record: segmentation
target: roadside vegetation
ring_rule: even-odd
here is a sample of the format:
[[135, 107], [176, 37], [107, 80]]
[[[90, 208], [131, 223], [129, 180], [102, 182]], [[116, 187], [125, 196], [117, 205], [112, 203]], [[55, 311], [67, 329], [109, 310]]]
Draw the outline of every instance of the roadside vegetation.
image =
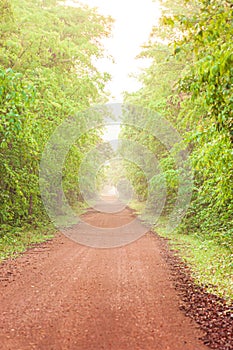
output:
[[[159, 200], [152, 194], [166, 182], [166, 201], [159, 221], [153, 227], [158, 234], [169, 238], [172, 247], [179, 250], [181, 256], [191, 267], [196, 281], [226, 299], [232, 299], [233, 291], [231, 280], [233, 273], [233, 104], [233, 9], [231, 0], [162, 0], [163, 14], [159, 26], [153, 28], [150, 38], [143, 48], [140, 57], [150, 58], [151, 64], [139, 77], [143, 87], [135, 93], [125, 94], [125, 102], [151, 112], [140, 115], [140, 123], [149, 131], [156, 118], [163, 116], [183, 138], [170, 153], [159, 140], [144, 130], [129, 126], [122, 128], [121, 137], [144, 146], [156, 156], [162, 173], [153, 176], [148, 183], [141, 168], [131, 162], [125, 162], [125, 172], [137, 196], [130, 205], [141, 215], [146, 200], [151, 194], [148, 210], [142, 218], [151, 222], [153, 214], [152, 206]], [[39, 165], [44, 148], [54, 130], [68, 117], [86, 110], [93, 104], [105, 102], [104, 88], [109, 78], [108, 73], [102, 74], [93, 66], [93, 60], [104, 54], [99, 40], [110, 34], [112, 20], [86, 7], [67, 7], [54, 0], [1, 0], [0, 5], [0, 118], [0, 170], [1, 174], [0, 211], [0, 259], [12, 256], [34, 243], [50, 239], [55, 231], [45, 211], [40, 194], [39, 181]], [[63, 189], [71, 205], [79, 214], [85, 206], [78, 182], [78, 169], [88, 150], [99, 143], [101, 135], [97, 129], [83, 135], [72, 146], [63, 167]], [[176, 201], [179, 185], [179, 171], [173, 159], [179, 151], [187, 148], [189, 152], [188, 164], [194, 173], [194, 180], [191, 202], [181, 223], [171, 234], [166, 230], [167, 220]], [[52, 193], [54, 202], [60, 201], [59, 193]], [[80, 118], [80, 131], [85, 123], [85, 118]], [[60, 217], [62, 223], [64, 214], [61, 207]], [[150, 170], [151, 161], [143, 167]], [[89, 167], [90, 176], [93, 170]], [[90, 182], [87, 176], [86, 183]]]
[[[49, 138], [57, 126], [70, 115], [74, 115], [81, 111], [88, 109], [92, 104], [104, 102], [105, 96], [103, 92], [105, 84], [109, 78], [108, 74], [101, 74], [93, 65], [93, 60], [104, 54], [99, 40], [109, 35], [112, 19], [101, 16], [97, 12], [86, 7], [67, 7], [53, 0], [42, 1], [38, 0], [19, 1], [15, 0], [2, 0], [0, 4], [0, 24], [1, 28], [0, 45], [0, 157], [1, 185], [0, 200], [1, 204], [0, 217], [1, 232], [0, 234], [1, 258], [17, 250], [22, 250], [26, 245], [46, 239], [49, 229], [49, 238], [52, 230], [40, 196], [39, 181], [39, 164], [43, 150]], [[77, 170], [86, 152], [99, 141], [100, 135], [97, 130], [87, 135], [83, 135], [72, 147], [63, 166], [63, 188], [72, 206], [78, 211], [83, 207], [83, 201], [77, 182], [78, 177]], [[79, 118], [80, 129], [85, 122], [84, 118]], [[59, 200], [58, 195], [54, 200]]]
[[[160, 217], [160, 218], [156, 225], [152, 226], [153, 231], [160, 236], [168, 240], [169, 247], [176, 252], [181, 259], [189, 266], [192, 276], [197, 284], [204, 287], [209, 292], [217, 295], [231, 303], [233, 299], [233, 288], [232, 273], [233, 269], [232, 260], [232, 250], [219, 244], [213, 240], [208, 239], [192, 231], [188, 234], [183, 232], [179, 229], [175, 230], [171, 233], [167, 233], [166, 227], [167, 217]], [[150, 224], [150, 217], [142, 214], [145, 208], [146, 202], [140, 202], [135, 199], [130, 202], [130, 206], [141, 219], [144, 222]]]
[[[155, 228], [156, 232], [169, 238], [172, 246], [178, 249], [181, 255], [192, 267], [194, 275], [199, 283], [209, 286], [212, 291], [227, 298], [232, 298], [233, 252], [233, 117], [233, 10], [231, 1], [208, 0], [188, 1], [164, 1], [164, 13], [159, 26], [154, 28], [149, 39], [140, 56], [151, 59], [151, 64], [139, 78], [143, 85], [141, 89], [135, 93], [126, 95], [125, 101], [135, 106], [140, 106], [152, 112], [150, 117], [142, 121], [148, 130], [154, 122], [155, 115], [160, 115], [167, 119], [182, 136], [184, 140], [169, 152], [159, 140], [136, 128], [126, 127], [122, 130], [122, 137], [130, 138], [152, 150], [158, 159], [166, 181], [167, 196], [161, 217]], [[194, 173], [194, 181], [191, 203], [181, 224], [171, 233], [165, 232], [166, 221], [175, 203], [179, 185], [179, 170], [174, 163], [175, 148], [179, 151], [186, 148], [190, 152], [188, 163]], [[143, 173], [135, 166], [126, 166], [128, 177], [132, 181], [137, 197], [137, 202], [132, 205], [138, 212], [142, 212], [143, 203], [149, 197], [147, 185], [143, 179]], [[153, 189], [161, 185], [162, 177], [156, 174], [150, 181]], [[151, 220], [149, 207], [145, 220]]]

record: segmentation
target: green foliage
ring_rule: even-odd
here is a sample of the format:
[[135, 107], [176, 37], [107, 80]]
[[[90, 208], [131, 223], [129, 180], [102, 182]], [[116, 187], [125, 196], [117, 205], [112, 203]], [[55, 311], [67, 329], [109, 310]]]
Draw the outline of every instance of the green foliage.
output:
[[[225, 246], [214, 241], [208, 237], [193, 230], [189, 232], [185, 231], [186, 222], [182, 228], [177, 229], [171, 233], [168, 233], [166, 229], [166, 224], [167, 218], [162, 215], [154, 227], [155, 232], [167, 239], [171, 248], [176, 250], [182, 259], [190, 268], [192, 276], [197, 284], [204, 286], [208, 291], [226, 299], [231, 305], [233, 297], [233, 284], [231, 280], [233, 270], [232, 253], [229, 249], [229, 245]], [[132, 200], [129, 205], [145, 223], [150, 223], [154, 220], [145, 212], [146, 202], [140, 202], [137, 200]]]
[[161, 220], [160, 226], [156, 227], [156, 231], [162, 236], [169, 239], [169, 243], [172, 248], [179, 252], [179, 254], [183, 260], [190, 266], [192, 275], [197, 284], [204, 286], [210, 292], [218, 295], [224, 298], [231, 303], [233, 298], [233, 285], [231, 278], [233, 272], [232, 255], [228, 248], [220, 245], [200, 235], [188, 235], [182, 232], [175, 231], [172, 235], [166, 233]]
[[[27, 223], [34, 225], [42, 221], [47, 222], [47, 218], [41, 201], [38, 178], [39, 164], [43, 150], [50, 136], [57, 126], [68, 117], [88, 108], [91, 104], [103, 101], [104, 97], [103, 90], [105, 84], [109, 77], [108, 74], [100, 74], [93, 65], [93, 57], [99, 57], [103, 54], [100, 39], [108, 35], [110, 30], [111, 19], [103, 17], [94, 11], [86, 7], [66, 7], [55, 1], [31, 1], [5, 0], [0, 3], [1, 20], [0, 51], [0, 143], [1, 191], [0, 195], [1, 207], [0, 223], [4, 226], [21, 226]], [[80, 163], [88, 149], [99, 140], [99, 131], [84, 136], [74, 144], [70, 151], [64, 166], [64, 191], [73, 205], [77, 207], [82, 200], [77, 182], [77, 174]], [[80, 114], [79, 124], [80, 130], [86, 121]], [[60, 146], [62, 147], [63, 141], [61, 137]]]
[[[200, 9], [197, 15], [191, 16], [185, 21], [180, 20], [181, 28], [185, 33], [183, 39], [178, 43], [182, 53], [191, 56], [192, 60], [186, 69], [186, 73], [179, 83], [179, 89], [187, 94], [185, 99], [182, 103], [179, 113], [179, 119], [182, 119], [183, 127], [188, 125], [194, 128], [185, 134], [186, 140], [192, 144], [193, 151], [191, 155], [191, 161], [196, 174], [195, 181], [196, 191], [184, 226], [187, 231], [193, 230], [231, 248], [233, 241], [232, 229], [233, 219], [233, 194], [231, 190], [233, 186], [233, 164], [232, 141], [233, 123], [232, 114], [233, 106], [232, 94], [233, 72], [232, 68], [233, 10], [229, 1], [202, 1], [200, 3]], [[188, 105], [191, 107], [194, 103], [199, 105], [199, 113], [191, 112], [189, 117], [186, 117], [183, 107]], [[191, 124], [188, 119], [192, 120]]]
[[34, 244], [46, 241], [53, 238], [54, 231], [54, 227], [48, 224], [46, 228], [39, 224], [37, 228], [28, 227], [30, 226], [12, 227], [10, 231], [8, 225], [2, 225], [3, 234], [0, 238], [0, 262], [10, 257], [16, 257], [22, 252], [26, 250], [26, 249]]
[[[200, 11], [196, 16], [187, 19], [185, 23], [181, 23], [183, 30], [188, 32], [180, 44], [183, 53], [187, 53], [190, 49], [193, 54], [193, 60], [192, 64], [189, 68], [190, 73], [180, 82], [181, 89], [192, 94], [193, 99], [200, 95], [205, 101], [206, 105], [206, 112], [203, 117], [212, 121], [218, 131], [223, 130], [228, 131], [232, 139], [233, 132], [233, 117], [232, 113], [233, 107], [232, 91], [233, 75], [233, 71], [232, 67], [233, 61], [233, 44], [232, 40], [233, 34], [233, 9], [229, 1], [212, 1], [210, 2], [202, 0]], [[195, 24], [190, 27], [190, 23]]]
[[38, 161], [38, 146], [34, 137], [33, 132], [32, 113], [30, 112], [35, 95], [33, 86], [23, 82], [23, 75], [20, 73], [16, 73], [11, 69], [0, 69], [0, 76], [1, 91], [0, 96], [0, 104], [1, 122], [0, 126], [1, 144], [1, 163], [0, 167], [2, 176], [1, 183], [1, 222], [3, 223], [12, 221], [17, 222], [23, 217], [28, 215], [30, 203], [37, 194], [38, 190], [36, 184], [35, 171]]
[[[191, 204], [179, 230], [187, 234], [194, 234], [231, 249], [233, 242], [232, 228], [233, 224], [233, 153], [232, 149], [233, 139], [233, 101], [232, 97], [233, 69], [232, 58], [233, 46], [233, 10], [231, 1], [208, 0], [190, 1], [179, 0], [172, 2], [168, 0], [164, 2], [165, 7], [164, 16], [161, 20], [160, 26], [153, 29], [150, 38], [141, 55], [152, 59], [152, 63], [139, 78], [144, 87], [135, 93], [126, 95], [127, 102], [148, 108], [154, 112], [158, 112], [170, 121], [183, 137], [183, 144], [177, 145], [177, 149], [188, 147], [190, 154], [189, 161], [194, 173], [194, 186]], [[164, 150], [154, 138], [147, 134], [147, 141], [144, 140], [143, 132], [138, 132], [135, 139], [145, 145], [156, 154], [163, 169], [168, 191], [166, 206], [163, 215], [168, 213], [173, 204], [177, 193], [177, 170], [171, 160], [174, 155]], [[131, 169], [130, 178], [136, 178], [137, 174]], [[150, 125], [148, 118], [144, 120], [145, 125]], [[127, 127], [123, 132], [127, 133]]]

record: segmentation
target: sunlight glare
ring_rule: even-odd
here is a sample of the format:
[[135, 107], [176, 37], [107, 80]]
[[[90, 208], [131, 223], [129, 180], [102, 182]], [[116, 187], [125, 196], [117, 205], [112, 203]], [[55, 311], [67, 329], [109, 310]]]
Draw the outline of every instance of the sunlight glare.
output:
[[[131, 92], [138, 90], [142, 85], [133, 77], [128, 76], [132, 74], [134, 75], [140, 73], [140, 70], [148, 66], [150, 61], [145, 59], [136, 59], [136, 56], [140, 53], [142, 45], [147, 42], [153, 26], [157, 24], [161, 13], [159, 2], [151, 0], [102, 0], [81, 0], [80, 2], [91, 7], [97, 7], [99, 13], [113, 17], [115, 21], [113, 28], [111, 37], [106, 39], [102, 40], [103, 45], [108, 55], [112, 55], [114, 59], [115, 63], [111, 60], [107, 58], [100, 59], [94, 62], [100, 72], [107, 72], [111, 74], [112, 79], [107, 85], [106, 90], [110, 91], [111, 95], [110, 102], [122, 102], [123, 98], [122, 94], [124, 91]], [[73, 0], [67, 0], [66, 5], [74, 5]]]

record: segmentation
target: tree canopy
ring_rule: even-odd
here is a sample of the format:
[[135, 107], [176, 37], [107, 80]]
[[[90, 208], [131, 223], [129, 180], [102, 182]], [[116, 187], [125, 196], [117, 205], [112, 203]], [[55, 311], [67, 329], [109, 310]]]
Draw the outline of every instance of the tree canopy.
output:
[[[44, 220], [46, 216], [40, 196], [38, 177], [39, 163], [46, 143], [57, 126], [68, 117], [86, 109], [92, 104], [104, 101], [104, 87], [109, 77], [108, 73], [101, 74], [93, 64], [93, 59], [103, 56], [103, 50], [100, 40], [110, 34], [112, 20], [99, 15], [96, 11], [80, 5], [76, 7], [66, 6], [60, 2], [49, 0], [31, 0], [27, 1], [9, 0], [3, 0], [0, 4], [0, 24], [1, 28], [0, 45], [0, 108], [1, 120], [0, 124], [1, 170], [1, 212], [0, 221], [3, 227], [9, 225], [20, 225]], [[82, 136], [71, 148], [64, 167], [64, 190], [74, 205], [78, 205], [77, 200], [81, 201], [78, 184], [77, 170], [84, 153], [100, 139], [97, 131]], [[80, 117], [79, 122], [81, 128], [86, 119]]]
[[[126, 101], [132, 104], [144, 107], [166, 118], [179, 132], [183, 138], [182, 144], [177, 145], [177, 149], [187, 147], [190, 152], [189, 161], [194, 173], [194, 183], [192, 201], [180, 228], [181, 232], [194, 233], [206, 238], [213, 239], [228, 247], [232, 246], [233, 200], [233, 153], [232, 149], [233, 137], [232, 97], [233, 69], [233, 9], [231, 1], [208, 0], [190, 1], [179, 0], [175, 2], [164, 1], [164, 14], [159, 26], [154, 28], [149, 41], [144, 47], [141, 56], [150, 58], [152, 63], [139, 78], [144, 86], [134, 94], [126, 94]], [[162, 214], [166, 215], [174, 204], [177, 193], [177, 183], [178, 169], [174, 166], [173, 155], [165, 150], [159, 141], [142, 131], [125, 128], [123, 134], [145, 145], [154, 151], [158, 158], [166, 178], [167, 190], [167, 202]], [[145, 199], [147, 195], [146, 191], [147, 187], [139, 171], [130, 167], [128, 176], [133, 179], [136, 191], [141, 199]], [[153, 122], [153, 112], [150, 119], [148, 115], [144, 121], [146, 126]], [[161, 181], [158, 177], [154, 181]]]

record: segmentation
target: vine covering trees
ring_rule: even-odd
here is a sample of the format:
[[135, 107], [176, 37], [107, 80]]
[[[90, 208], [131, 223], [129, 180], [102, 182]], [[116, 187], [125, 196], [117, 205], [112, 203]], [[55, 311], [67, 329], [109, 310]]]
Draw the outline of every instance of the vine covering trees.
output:
[[[170, 1], [165, 1], [165, 13], [158, 28], [154, 28], [149, 41], [140, 55], [152, 59], [152, 64], [145, 71], [140, 78], [143, 84], [143, 88], [134, 94], [126, 95], [126, 101], [145, 107], [153, 111], [158, 112], [168, 119], [183, 136], [185, 147], [189, 147], [190, 153], [189, 160], [195, 176], [192, 202], [180, 228], [184, 232], [197, 234], [208, 239], [213, 239], [229, 248], [232, 244], [233, 204], [233, 113], [233, 11], [232, 2], [228, 0], [200, 0], [198, 1], [176, 1], [172, 6]], [[177, 173], [171, 154], [165, 151], [158, 141], [138, 130], [134, 131], [125, 129], [124, 133], [154, 150], [159, 159], [165, 175], [167, 184], [167, 204], [164, 209], [164, 214], [168, 213], [177, 191], [177, 185], [176, 181]], [[146, 185], [142, 186], [139, 172], [134, 172], [131, 166], [130, 175], [133, 180], [137, 192], [142, 198], [146, 193]], [[146, 125], [154, 121], [147, 118]]]
[[[0, 129], [0, 164], [2, 177], [0, 198], [1, 206], [1, 213], [0, 220], [2, 227], [9, 225], [19, 225], [23, 223], [41, 221], [46, 218], [41, 201], [38, 180], [38, 169], [43, 149], [53, 131], [65, 118], [89, 107], [91, 103], [103, 101], [103, 90], [105, 83], [109, 78], [108, 74], [100, 74], [93, 65], [93, 57], [99, 57], [103, 54], [100, 42], [101, 38], [106, 36], [110, 33], [111, 20], [102, 16], [86, 7], [67, 7], [53, 0], [11, 0], [1, 0], [0, 5], [0, 24], [1, 28], [0, 41], [0, 112], [1, 116]], [[96, 131], [88, 135], [84, 135], [71, 149], [64, 167], [64, 191], [70, 194], [71, 202], [75, 202], [79, 196], [77, 169], [85, 151], [100, 139]], [[80, 117], [80, 127], [85, 122]]]
[[[102, 55], [100, 39], [110, 33], [111, 20], [103, 17], [86, 7], [67, 7], [53, 0], [2, 0], [0, 4], [0, 115], [0, 143], [1, 191], [0, 195], [1, 207], [0, 223], [2, 227], [45, 220], [46, 216], [41, 201], [38, 179], [38, 167], [45, 144], [56, 127], [66, 118], [88, 108], [92, 103], [103, 102], [103, 89], [109, 77], [106, 73], [101, 75], [93, 65], [93, 56], [98, 57]], [[233, 115], [233, 95], [232, 91], [233, 75], [233, 9], [231, 0], [179, 0], [173, 1], [167, 0], [162, 2], [165, 7], [165, 12], [159, 26], [153, 29], [150, 39], [140, 55], [149, 58], [153, 61], [140, 77], [143, 87], [135, 93], [126, 95], [126, 102], [144, 107], [167, 118], [183, 137], [183, 142], [177, 148], [188, 147], [190, 151], [189, 161], [195, 174], [192, 202], [180, 228], [183, 232], [194, 233], [206, 238], [215, 240], [228, 247], [232, 244], [233, 204]], [[122, 134], [150, 149], [158, 158], [166, 180], [167, 190], [167, 202], [162, 214], [168, 214], [176, 199], [178, 188], [178, 170], [175, 166], [173, 157], [155, 137], [135, 128], [124, 127]], [[82, 200], [78, 186], [77, 170], [85, 152], [100, 139], [96, 131], [82, 136], [73, 146], [66, 160], [63, 171], [63, 187], [72, 205]], [[126, 170], [141, 201], [148, 197], [148, 187], [142, 171], [136, 166], [129, 165]], [[145, 120], [140, 121], [149, 129], [153, 119], [153, 113], [145, 113]], [[163, 178], [158, 176], [151, 180], [150, 188], [156, 187]], [[80, 129], [86, 120], [80, 119]]]

